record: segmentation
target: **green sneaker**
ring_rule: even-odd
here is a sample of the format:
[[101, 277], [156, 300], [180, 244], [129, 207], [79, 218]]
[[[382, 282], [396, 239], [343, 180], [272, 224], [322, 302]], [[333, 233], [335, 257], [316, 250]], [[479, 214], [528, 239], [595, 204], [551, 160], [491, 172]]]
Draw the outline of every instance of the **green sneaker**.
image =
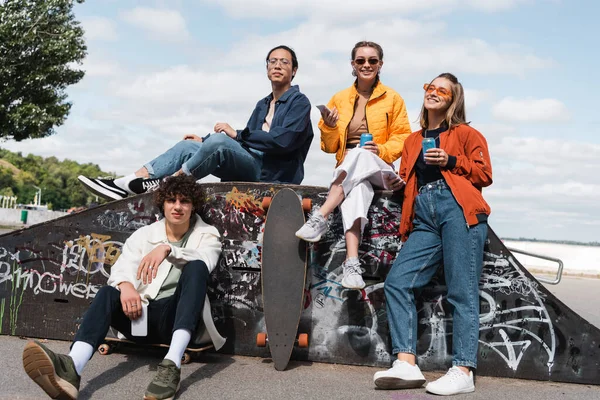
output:
[[23, 353], [23, 364], [25, 371], [32, 380], [37, 384], [53, 399], [64, 399], [75, 400], [78, 395], [80, 383], [80, 377], [77, 373], [72, 359], [67, 355], [57, 354], [52, 351], [37, 341], [31, 341], [26, 344]]
[[148, 387], [144, 396], [144, 400], [172, 400], [179, 389], [180, 377], [180, 370], [172, 360], [164, 359], [158, 366], [156, 375]]

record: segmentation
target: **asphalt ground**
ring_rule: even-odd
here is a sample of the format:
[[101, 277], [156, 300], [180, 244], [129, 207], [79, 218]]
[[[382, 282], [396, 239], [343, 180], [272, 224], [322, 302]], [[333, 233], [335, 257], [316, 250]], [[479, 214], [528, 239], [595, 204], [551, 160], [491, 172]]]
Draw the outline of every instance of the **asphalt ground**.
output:
[[[371, 377], [379, 368], [292, 361], [285, 372], [277, 372], [269, 359], [237, 356], [215, 353], [203, 353], [198, 359], [182, 367], [182, 380], [178, 399], [328, 399], [358, 399], [413, 400], [432, 399], [438, 397], [426, 393], [424, 389], [397, 391], [375, 390]], [[119, 352], [107, 356], [95, 355], [83, 372], [80, 399], [141, 399], [146, 388], [165, 352], [138, 348], [123, 348]], [[600, 376], [598, 385], [583, 385], [498, 378], [478, 377], [475, 393], [453, 396], [457, 399], [507, 400], [512, 399], [600, 399]], [[24, 373], [21, 356], [26, 340], [18, 337], [0, 336], [0, 399], [45, 399], [45, 394]], [[594, 279], [564, 277], [562, 282], [556, 286], [547, 285], [551, 292], [593, 324], [600, 327], [600, 311], [596, 304], [600, 291], [600, 280]], [[49, 341], [47, 346], [59, 352], [68, 352], [69, 343], [60, 341]], [[441, 376], [444, 372], [424, 372], [429, 381]]]

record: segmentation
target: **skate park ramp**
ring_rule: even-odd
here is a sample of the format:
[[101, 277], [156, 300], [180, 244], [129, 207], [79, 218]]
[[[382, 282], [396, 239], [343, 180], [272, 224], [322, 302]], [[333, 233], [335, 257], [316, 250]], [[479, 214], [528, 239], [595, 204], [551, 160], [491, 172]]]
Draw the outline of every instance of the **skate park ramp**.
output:
[[[153, 222], [159, 217], [150, 194], [143, 194], [0, 236], [0, 334], [66, 340], [72, 340], [83, 315], [99, 288], [104, 285], [127, 237], [138, 228]], [[490, 229], [486, 246], [480, 288], [479, 375], [593, 384], [600, 384], [600, 330], [578, 315], [553, 295], [524, 268]], [[344, 289], [341, 284], [345, 245], [340, 215], [337, 211], [329, 219], [329, 230], [320, 242], [310, 245], [304, 308], [298, 332], [309, 333], [309, 349], [294, 349], [293, 359], [388, 367], [392, 360], [385, 298], [383, 288], [385, 278], [401, 245], [397, 234], [402, 202], [401, 194], [378, 192], [371, 207], [360, 250], [367, 287], [360, 291]], [[201, 183], [204, 203], [199, 213], [205, 221], [217, 227], [222, 236], [223, 252], [218, 266], [211, 276], [209, 294], [217, 327], [228, 340], [223, 352], [268, 358], [268, 350], [255, 345], [256, 334], [265, 331], [261, 290], [260, 260], [265, 213], [261, 206], [262, 198], [273, 195], [281, 187], [292, 187], [301, 197], [312, 199], [313, 209], [320, 207], [328, 191], [322, 187], [237, 183]], [[419, 296], [418, 361], [423, 370], [445, 370], [452, 363], [452, 310], [445, 298], [445, 284], [441, 270]]]

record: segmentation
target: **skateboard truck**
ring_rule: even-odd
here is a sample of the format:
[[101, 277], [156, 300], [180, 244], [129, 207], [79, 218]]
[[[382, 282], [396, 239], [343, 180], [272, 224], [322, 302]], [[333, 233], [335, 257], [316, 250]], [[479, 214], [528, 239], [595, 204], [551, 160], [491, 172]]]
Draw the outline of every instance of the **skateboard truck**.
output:
[[[309, 212], [312, 208], [312, 199], [308, 198], [300, 198], [300, 195], [299, 197], [301, 200], [302, 204], [302, 208], [304, 212]], [[263, 197], [262, 203], [262, 207], [265, 211], [269, 208], [272, 201], [272, 197], [268, 196], [267, 197]]]
[[[298, 346], [300, 348], [308, 348], [308, 341], [309, 337], [307, 333], [302, 333], [300, 334], [299, 334], [295, 342]], [[266, 347], [269, 340], [267, 334], [264, 332], [260, 332], [259, 334], [258, 332], [256, 339], [256, 343], [257, 347]]]

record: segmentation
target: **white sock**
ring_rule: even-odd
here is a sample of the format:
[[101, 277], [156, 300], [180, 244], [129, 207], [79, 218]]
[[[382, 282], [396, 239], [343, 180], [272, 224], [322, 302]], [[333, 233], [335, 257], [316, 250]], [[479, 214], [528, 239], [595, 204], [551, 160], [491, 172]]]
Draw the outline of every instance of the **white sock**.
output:
[[78, 375], [81, 376], [83, 370], [87, 363], [90, 359], [95, 349], [88, 343], [80, 341], [76, 341], [73, 345], [69, 354], [73, 361]]
[[127, 191], [130, 191], [129, 187], [129, 183], [133, 180], [138, 178], [135, 174], [131, 174], [120, 178], [118, 178], [114, 180], [114, 184]]
[[191, 331], [184, 329], [179, 329], [174, 331], [172, 337], [168, 353], [166, 354], [165, 359], [168, 359], [174, 362], [179, 369], [181, 366], [181, 361], [184, 353], [191, 339]]

